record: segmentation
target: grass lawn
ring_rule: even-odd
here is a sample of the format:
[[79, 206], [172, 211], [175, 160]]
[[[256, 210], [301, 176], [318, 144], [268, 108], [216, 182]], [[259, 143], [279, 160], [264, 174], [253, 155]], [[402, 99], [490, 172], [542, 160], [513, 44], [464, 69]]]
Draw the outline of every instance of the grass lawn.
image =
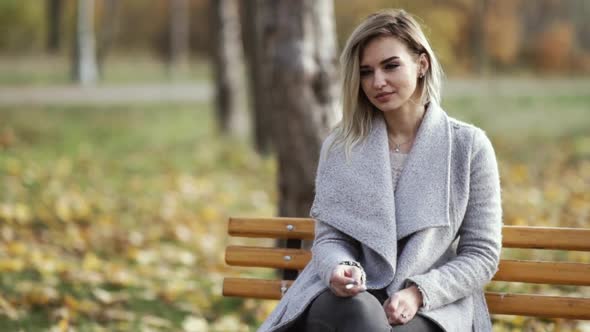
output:
[[[65, 331], [69, 327], [82, 331], [248, 331], [267, 315], [274, 303], [225, 299], [220, 296], [221, 277], [233, 273], [224, 266], [222, 253], [226, 244], [226, 219], [228, 215], [273, 215], [276, 198], [274, 160], [258, 157], [245, 142], [216, 137], [211, 109], [208, 104], [160, 104], [156, 105], [133, 105], [0, 108], [0, 297], [0, 327], [16, 331]], [[589, 227], [590, 199], [587, 187], [590, 182], [590, 94], [574, 97], [502, 98], [457, 96], [445, 101], [444, 106], [451, 115], [484, 128], [494, 143], [500, 163], [503, 187], [505, 223], [581, 227]], [[576, 322], [497, 317], [497, 331], [517, 329], [576, 331]], [[551, 292], [574, 292], [590, 297], [587, 289], [559, 288]], [[566, 257], [575, 261], [590, 262], [588, 255], [572, 254]], [[532, 292], [547, 290], [541, 285], [521, 289]], [[563, 259], [564, 253], [556, 252], [552, 256]], [[517, 258], [522, 253], [508, 252]], [[535, 251], [533, 258], [543, 255]]]
[[[202, 59], [192, 59], [186, 68], [172, 75], [163, 61], [147, 54], [141, 53], [139, 54], [113, 54], [107, 58], [101, 77], [100, 84], [157, 83], [172, 81], [176, 82], [191, 81], [205, 81], [210, 79], [211, 75], [207, 62]], [[45, 54], [36, 56], [32, 55], [24, 56], [0, 56], [0, 85], [19, 86], [48, 86], [58, 84], [62, 85], [71, 83], [70, 75], [71, 71], [69, 58], [60, 55], [52, 56]]]

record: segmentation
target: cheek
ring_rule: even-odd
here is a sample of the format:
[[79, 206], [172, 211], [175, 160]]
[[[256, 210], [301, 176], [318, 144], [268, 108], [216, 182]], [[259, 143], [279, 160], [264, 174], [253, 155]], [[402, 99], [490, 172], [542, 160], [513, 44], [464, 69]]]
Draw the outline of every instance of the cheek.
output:
[[415, 91], [417, 81], [413, 79], [411, 77], [406, 80], [405, 84], [407, 88], [413, 91], [414, 89]]
[[398, 79], [398, 84], [403, 87], [412, 91], [416, 88], [417, 84], [417, 80], [413, 75], [413, 74], [409, 72], [405, 72], [407, 73], [404, 73], [403, 78]]
[[369, 80], [367, 79], [361, 79], [360, 82], [360, 87], [363, 93], [364, 91], [365, 95], [370, 89], [371, 86]]

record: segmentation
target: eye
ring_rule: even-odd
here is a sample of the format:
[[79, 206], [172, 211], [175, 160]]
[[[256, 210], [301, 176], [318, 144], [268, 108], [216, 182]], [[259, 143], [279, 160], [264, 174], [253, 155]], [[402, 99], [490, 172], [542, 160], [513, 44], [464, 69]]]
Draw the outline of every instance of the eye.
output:
[[387, 70], [393, 70], [397, 68], [398, 66], [399, 68], [399, 64], [395, 63], [389, 63], [384, 66], [384, 68]]
[[372, 72], [371, 70], [365, 69], [364, 70], [360, 70], [360, 75], [361, 77], [365, 77], [371, 74]]

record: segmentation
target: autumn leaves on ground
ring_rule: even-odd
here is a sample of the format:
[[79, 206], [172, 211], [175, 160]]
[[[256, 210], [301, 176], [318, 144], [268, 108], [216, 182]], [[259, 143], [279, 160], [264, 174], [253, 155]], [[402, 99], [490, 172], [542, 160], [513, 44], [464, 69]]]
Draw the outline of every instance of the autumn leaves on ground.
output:
[[[246, 143], [221, 139], [214, 134], [211, 106], [204, 104], [161, 104], [157, 105], [70, 106], [64, 107], [2, 107], [0, 111], [0, 322], [1, 331], [69, 331], [72, 326], [78, 331], [247, 331], [260, 323], [272, 308], [273, 302], [222, 298], [221, 278], [237, 272], [266, 273], [261, 271], [231, 270], [223, 264], [223, 251], [227, 243], [226, 222], [229, 215], [274, 215], [276, 202], [274, 160], [258, 157]], [[506, 224], [588, 227], [590, 208], [590, 136], [589, 95], [573, 96], [506, 97], [452, 96], [444, 104], [450, 114], [485, 128], [495, 145], [500, 162]], [[575, 322], [508, 317], [497, 317], [495, 327], [499, 331], [523, 330], [540, 331], [549, 330], [574, 331], [583, 327]], [[573, 261], [590, 261], [588, 254], [573, 254], [532, 252], [533, 257], [514, 251], [506, 254], [521, 258], [566, 258]], [[547, 289], [542, 285], [518, 289], [525, 292], [573, 293], [590, 297], [588, 290], [570, 287]], [[493, 284], [495, 290], [508, 289], [502, 284]]]
[[250, 303], [221, 298], [221, 278], [225, 270], [223, 260], [227, 216], [231, 213], [271, 215], [273, 211], [273, 163], [256, 156], [242, 144], [222, 141], [213, 135], [210, 109], [203, 105], [160, 105], [156, 106], [134, 106], [1, 109], [2, 127], [0, 225], [0, 288], [0, 326], [13, 330], [36, 331], [53, 325], [57, 331], [67, 331], [67, 325], [75, 325], [82, 331], [178, 330], [203, 331], [206, 324], [218, 331], [237, 331], [240, 324], [253, 323], [261, 319], [266, 311]]

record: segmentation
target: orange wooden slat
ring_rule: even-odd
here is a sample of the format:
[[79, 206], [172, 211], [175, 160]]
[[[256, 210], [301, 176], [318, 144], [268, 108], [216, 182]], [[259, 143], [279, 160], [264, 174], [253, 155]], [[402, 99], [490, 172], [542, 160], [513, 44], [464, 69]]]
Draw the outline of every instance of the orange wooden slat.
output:
[[[485, 294], [490, 312], [494, 314], [500, 314], [530, 316], [552, 318], [564, 318], [571, 319], [590, 320], [590, 298], [574, 298], [551, 296], [524, 294], [508, 294], [488, 292]], [[229, 296], [279, 300], [282, 296], [282, 288], [286, 290], [292, 283], [292, 281], [272, 280], [241, 278], [225, 278], [223, 284], [223, 296]]]
[[[579, 263], [532, 261], [506, 260], [501, 260], [498, 271], [492, 280], [499, 281], [505, 281], [534, 283], [567, 285], [590, 286], [590, 264]], [[262, 248], [254, 247], [229, 246], [226, 252], [226, 260], [228, 265], [258, 267], [266, 267], [286, 269], [295, 269], [302, 270], [311, 258], [311, 252], [307, 250], [295, 249]], [[288, 256], [288, 261], [284, 258]]]
[[241, 297], [252, 298], [277, 300], [282, 297], [282, 287], [286, 287], [285, 290], [294, 282], [290, 280], [278, 280], [253, 279], [247, 278], [225, 278], [223, 282], [223, 296]]
[[523, 248], [546, 249], [565, 250], [590, 251], [590, 229], [584, 228], [567, 228], [516, 226], [503, 226], [503, 246], [509, 248]]
[[228, 265], [239, 266], [262, 267], [267, 267], [285, 269], [303, 269], [311, 259], [311, 253], [309, 250], [299, 249], [273, 248], [267, 248], [243, 246], [228, 246], [226, 250], [226, 262]]
[[561, 318], [585, 320], [590, 320], [590, 298], [574, 298], [524, 294], [511, 294], [495, 293], [487, 292], [486, 299], [490, 312], [496, 314], [502, 314], [528, 316], [551, 318]]
[[493, 280], [498, 281], [507, 281], [532, 283], [553, 284], [569, 285], [590, 286], [590, 264], [578, 263], [550, 262], [536, 261], [501, 260], [499, 267], [499, 271], [495, 274]]
[[314, 223], [313, 219], [307, 218], [280, 218], [229, 218], [229, 224], [228, 233], [233, 236], [248, 237], [252, 237], [292, 239], [302, 239], [313, 240], [314, 236]]
[[[509, 248], [525, 248], [544, 249], [590, 251], [590, 229], [586, 228], [537, 227], [535, 226], [503, 226], [503, 246]], [[248, 237], [307, 239], [314, 239], [314, 221], [310, 218], [286, 218], [277, 217], [273, 218], [229, 218], [229, 234], [233, 236]]]

